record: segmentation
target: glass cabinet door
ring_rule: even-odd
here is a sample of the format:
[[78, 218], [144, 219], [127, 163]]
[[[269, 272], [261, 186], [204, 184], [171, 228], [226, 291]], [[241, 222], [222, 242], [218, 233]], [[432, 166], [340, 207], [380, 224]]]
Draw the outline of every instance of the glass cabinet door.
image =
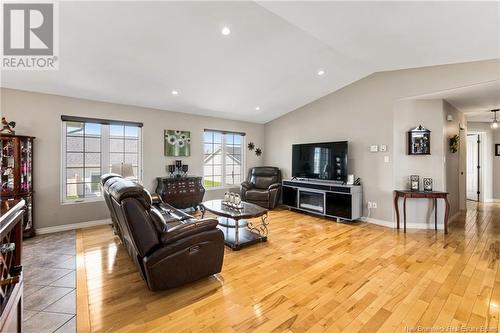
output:
[[0, 140], [0, 147], [1, 153], [0, 160], [0, 169], [1, 185], [2, 195], [9, 195], [14, 193], [15, 189], [15, 141], [13, 138], [3, 137]]
[[33, 163], [32, 156], [32, 149], [33, 143], [31, 138], [23, 138], [20, 142], [21, 147], [20, 148], [20, 190], [23, 192], [32, 192], [32, 167]]

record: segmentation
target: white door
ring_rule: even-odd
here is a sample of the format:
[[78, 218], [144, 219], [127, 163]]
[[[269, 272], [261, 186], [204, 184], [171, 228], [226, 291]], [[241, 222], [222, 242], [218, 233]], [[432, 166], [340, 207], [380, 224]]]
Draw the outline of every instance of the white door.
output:
[[467, 138], [467, 199], [470, 200], [478, 201], [478, 142], [478, 135], [468, 135]]

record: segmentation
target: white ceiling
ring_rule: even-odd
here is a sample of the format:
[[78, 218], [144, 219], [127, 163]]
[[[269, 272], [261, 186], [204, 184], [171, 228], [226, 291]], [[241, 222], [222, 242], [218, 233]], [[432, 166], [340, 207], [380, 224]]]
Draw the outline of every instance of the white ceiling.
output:
[[[186, 2], [60, 2], [60, 63], [58, 71], [19, 72], [2, 71], [1, 86], [5, 87], [190, 113], [265, 123], [374, 72], [406, 68], [500, 58], [500, 2]], [[221, 36], [220, 31], [226, 24], [233, 32], [228, 36]], [[321, 78], [315, 74], [320, 68], [327, 71]], [[174, 89], [180, 92], [176, 97], [169, 93]]]

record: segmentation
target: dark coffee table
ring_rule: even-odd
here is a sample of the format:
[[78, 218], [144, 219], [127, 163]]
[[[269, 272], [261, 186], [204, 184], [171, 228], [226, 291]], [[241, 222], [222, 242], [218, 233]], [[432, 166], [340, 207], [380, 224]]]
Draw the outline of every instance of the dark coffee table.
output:
[[[218, 216], [219, 225], [219, 229], [223, 231], [225, 239], [225, 244], [234, 250], [238, 250], [245, 246], [261, 242], [267, 241], [268, 228], [267, 230], [267, 210], [257, 205], [243, 201], [241, 209], [232, 208], [222, 204], [222, 200], [212, 200], [201, 203], [202, 218], [206, 211], [210, 212]], [[247, 219], [254, 218], [260, 218], [260, 224], [255, 225]]]

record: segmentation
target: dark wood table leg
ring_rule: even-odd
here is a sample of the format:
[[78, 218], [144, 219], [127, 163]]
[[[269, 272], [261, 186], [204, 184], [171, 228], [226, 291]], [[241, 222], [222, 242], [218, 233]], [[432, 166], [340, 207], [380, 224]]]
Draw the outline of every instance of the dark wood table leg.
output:
[[445, 202], [445, 208], [444, 225], [444, 233], [447, 234], [448, 234], [448, 223], [449, 215], [450, 205], [447, 197], [444, 198]]
[[435, 229], [437, 232], [437, 209], [438, 211], [437, 202], [437, 198], [432, 199], [434, 200], [434, 209], [435, 225]]
[[398, 203], [399, 201], [399, 195], [397, 193], [395, 194], [394, 205], [396, 214], [397, 228], [398, 229], [400, 229], [400, 224], [399, 207]]
[[404, 227], [404, 231], [406, 234], [406, 223], [407, 219], [406, 212], [406, 202], [407, 198], [408, 197], [404, 196], [403, 205], [403, 213], [404, 217], [403, 215]]

